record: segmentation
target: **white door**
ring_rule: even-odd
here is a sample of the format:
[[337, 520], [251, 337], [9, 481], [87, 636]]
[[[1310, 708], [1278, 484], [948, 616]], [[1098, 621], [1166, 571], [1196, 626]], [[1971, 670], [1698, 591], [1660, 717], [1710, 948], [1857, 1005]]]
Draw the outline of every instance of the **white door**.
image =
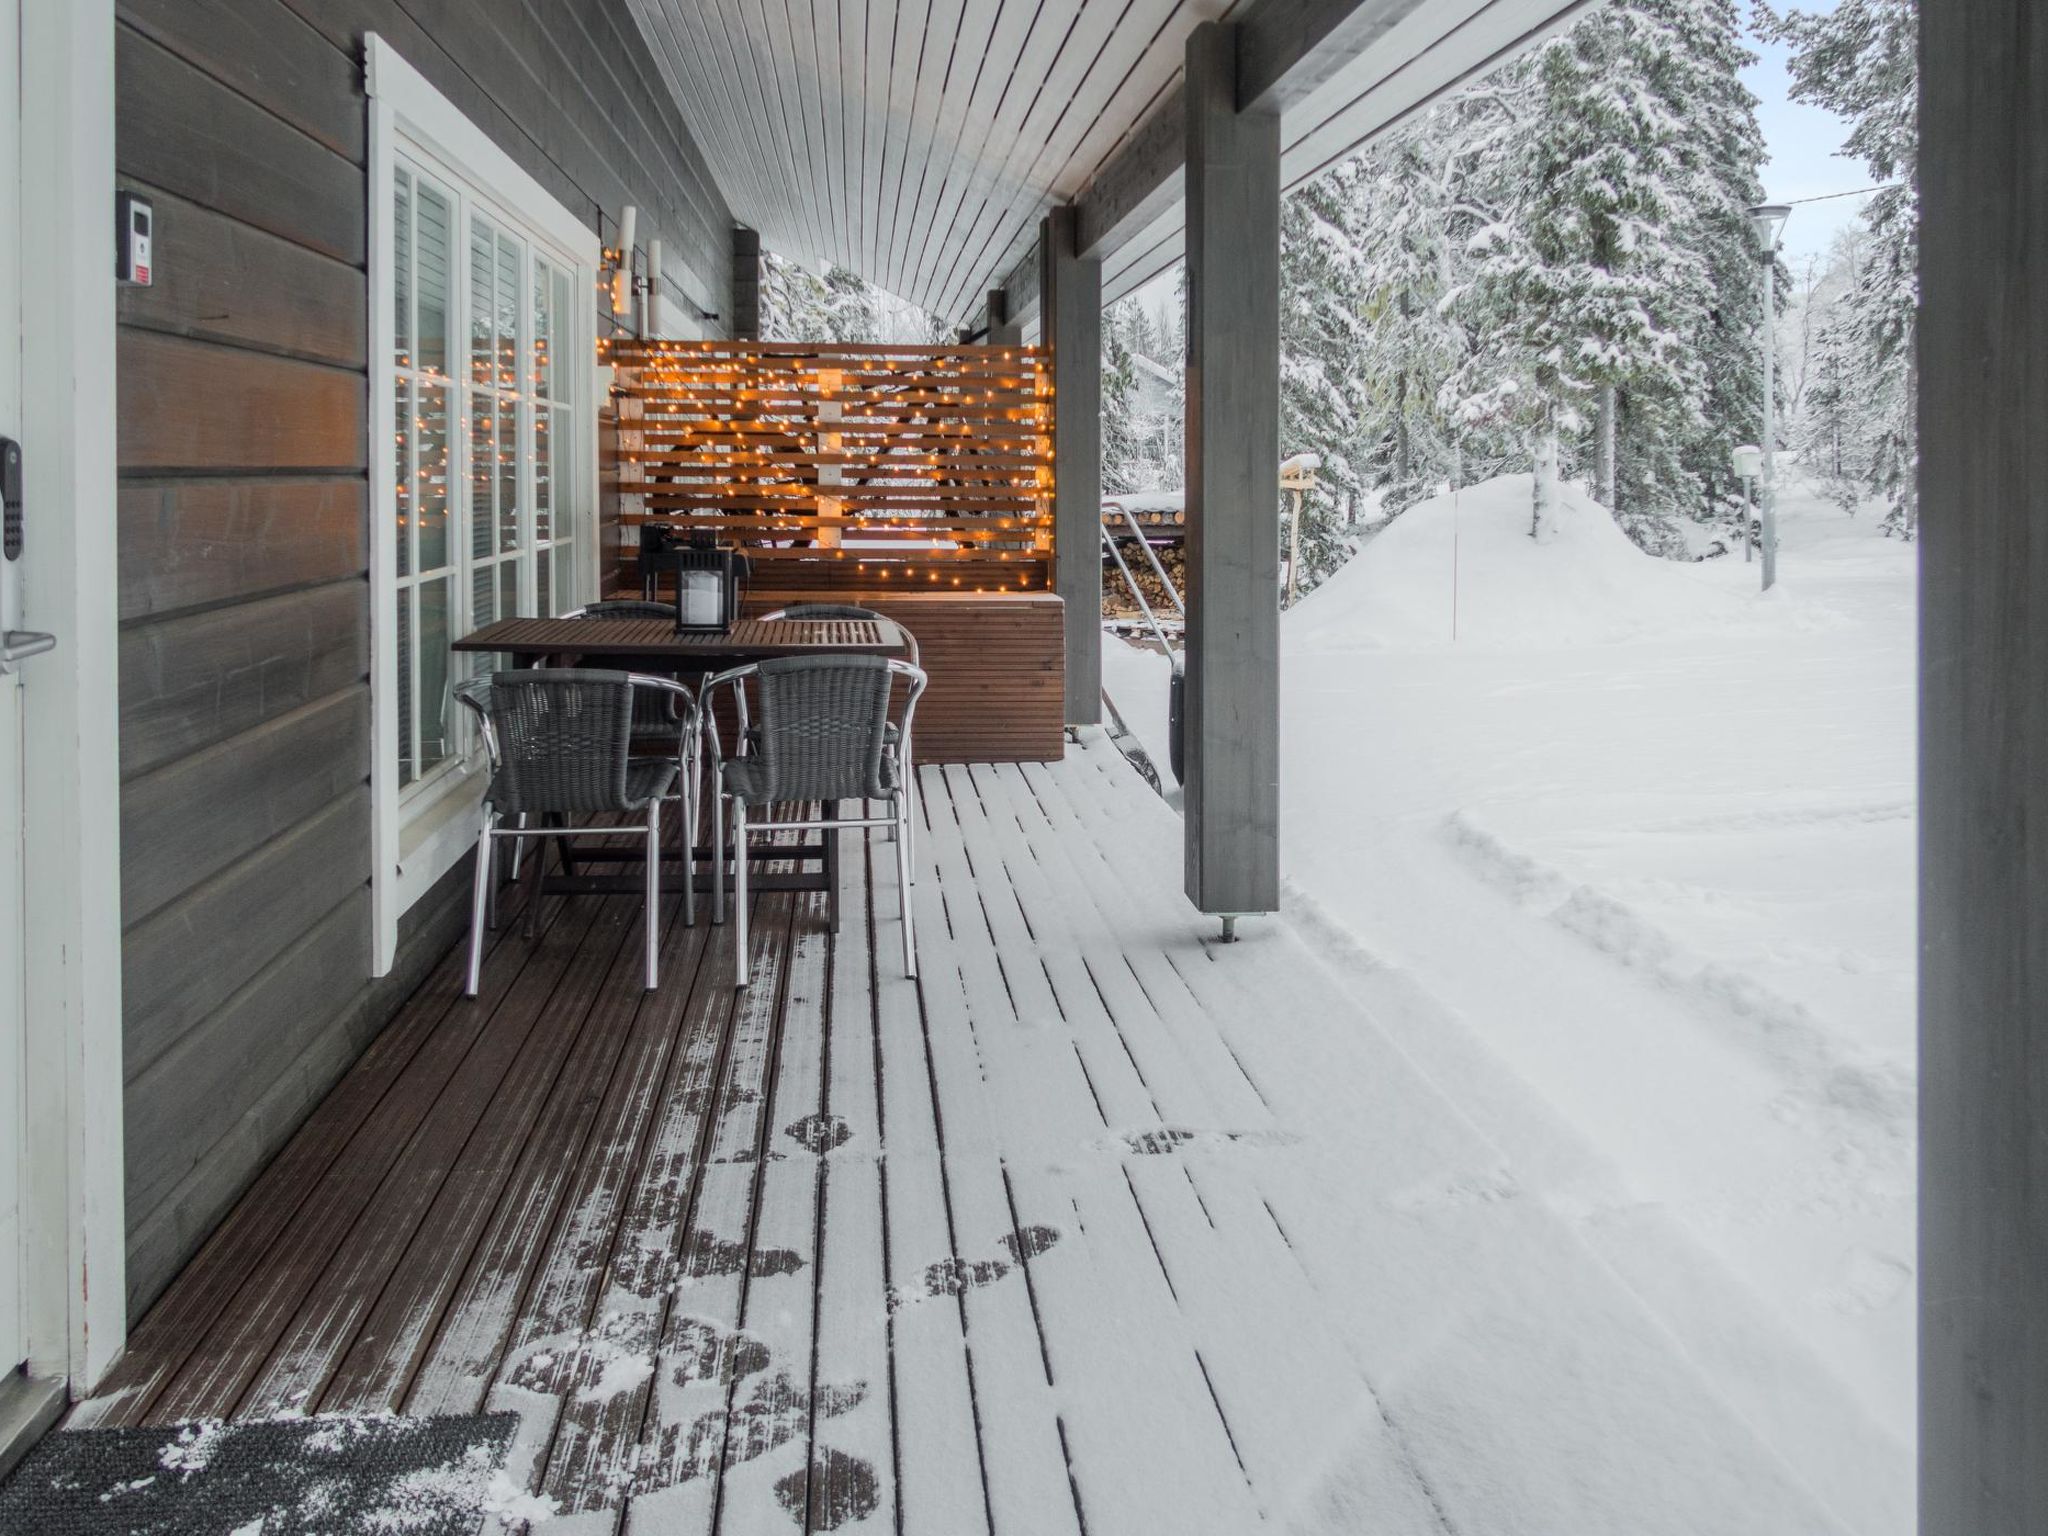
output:
[[[27, 1357], [23, 1288], [23, 1149], [25, 1058], [22, 831], [23, 825], [22, 679], [20, 671], [0, 659], [0, 1373], [14, 1368]], [[17, 444], [21, 434], [20, 57], [20, 0], [0, 0], [0, 437]], [[23, 628], [18, 564], [0, 551], [0, 630], [10, 642]]]

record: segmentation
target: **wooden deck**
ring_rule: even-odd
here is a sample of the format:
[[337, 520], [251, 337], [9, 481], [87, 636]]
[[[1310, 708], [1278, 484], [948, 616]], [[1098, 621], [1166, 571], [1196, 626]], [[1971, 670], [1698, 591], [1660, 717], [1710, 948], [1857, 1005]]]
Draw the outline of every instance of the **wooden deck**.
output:
[[[1766, 1449], [1752, 1466], [1677, 1454], [1651, 1480], [1610, 1448], [1673, 1401], [1701, 1401], [1674, 1444], [1720, 1413], [1614, 1280], [1539, 1203], [1522, 1199], [1494, 1149], [1378, 1032], [1283, 924], [1224, 949], [1175, 889], [1178, 823], [1097, 734], [1060, 764], [927, 769], [917, 898], [922, 982], [901, 976], [890, 847], [843, 859], [839, 932], [827, 931], [824, 893], [759, 897], [750, 990], [729, 985], [731, 927], [667, 925], [662, 988], [643, 993], [635, 901], [550, 898], [533, 946], [509, 920], [491, 948], [478, 1001], [460, 999], [460, 955], [451, 955], [288, 1146], [137, 1330], [123, 1363], [73, 1423], [136, 1424], [303, 1413], [519, 1411], [512, 1475], [555, 1504], [560, 1532], [1055, 1532], [1086, 1536], [1358, 1529], [1403, 1536], [1486, 1529], [1516, 1442], [1539, 1426], [1586, 1442], [1579, 1474], [1528, 1494], [1606, 1513], [1641, 1505], [1644, 1529], [1694, 1529], [1678, 1511], [1715, 1508], [1727, 1482], [1783, 1475]], [[1529, 1529], [1608, 1528], [1556, 1509]]]
[[[506, 915], [474, 1004], [460, 998], [460, 952], [447, 958], [137, 1329], [123, 1363], [73, 1424], [149, 1424], [307, 1412], [461, 1413], [511, 1405], [527, 1415], [522, 1472], [566, 1514], [632, 1508], [634, 1530], [985, 1529], [1002, 1507], [1038, 1506], [1048, 1529], [1135, 1530], [1116, 1510], [1142, 1495], [1117, 1358], [1135, 1347], [1171, 1359], [1175, 1375], [1169, 1459], [1226, 1508], [1257, 1518], [1224, 1403], [1175, 1299], [1226, 1222], [1256, 1221], [1246, 1240], [1276, 1246], [1272, 1216], [1208, 1204], [1192, 1171], [1154, 1190], [1102, 1148], [1116, 1130], [1176, 1112], [1198, 1123], [1263, 1124], [1259, 1093], [1218, 1040], [1168, 1042], [1153, 998], [1187, 1013], [1186, 957], [1113, 955], [1113, 906], [1086, 877], [1106, 772], [1139, 781], [1102, 749], [1073, 765], [926, 770], [928, 833], [919, 840], [922, 986], [901, 977], [891, 848], [847, 846], [837, 935], [827, 929], [823, 894], [759, 897], [750, 990], [730, 987], [731, 928], [667, 920], [661, 990], [642, 992], [635, 900], [550, 898], [531, 947]], [[1031, 1119], [1097, 1165], [1084, 1175], [1003, 1156], [1003, 1120]], [[1032, 1097], [995, 1112], [1007, 1078], [1027, 1071]], [[1077, 1464], [1076, 1436], [1088, 1438], [1107, 1478]]]

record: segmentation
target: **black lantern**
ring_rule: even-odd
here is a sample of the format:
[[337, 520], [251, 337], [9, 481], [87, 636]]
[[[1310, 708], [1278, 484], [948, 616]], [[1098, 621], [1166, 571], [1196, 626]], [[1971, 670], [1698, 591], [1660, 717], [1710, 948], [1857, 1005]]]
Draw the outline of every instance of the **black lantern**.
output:
[[653, 601], [670, 601], [666, 588], [672, 589], [679, 633], [712, 634], [725, 632], [738, 616], [740, 580], [746, 563], [736, 550], [718, 546], [709, 530], [683, 534], [667, 523], [642, 524], [639, 566], [643, 598]]

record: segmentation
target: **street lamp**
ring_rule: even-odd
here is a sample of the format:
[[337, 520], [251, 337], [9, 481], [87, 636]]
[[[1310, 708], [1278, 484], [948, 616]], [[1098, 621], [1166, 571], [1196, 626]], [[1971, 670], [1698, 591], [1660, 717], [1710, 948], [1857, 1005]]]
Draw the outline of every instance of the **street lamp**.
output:
[[1763, 370], [1762, 498], [1763, 546], [1762, 588], [1767, 591], [1775, 584], [1778, 541], [1775, 469], [1775, 273], [1782, 232], [1791, 210], [1787, 205], [1763, 204], [1747, 210], [1761, 248], [1763, 268], [1763, 311], [1762, 334]]

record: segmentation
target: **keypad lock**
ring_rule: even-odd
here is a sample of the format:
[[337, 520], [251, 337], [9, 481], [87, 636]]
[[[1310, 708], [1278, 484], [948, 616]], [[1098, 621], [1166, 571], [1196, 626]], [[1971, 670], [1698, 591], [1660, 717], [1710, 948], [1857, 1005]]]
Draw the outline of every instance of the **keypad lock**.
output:
[[4, 537], [0, 537], [0, 551], [8, 562], [18, 560], [22, 552], [24, 539], [22, 477], [22, 453], [19, 443], [11, 439], [0, 438], [0, 504], [4, 504]]

